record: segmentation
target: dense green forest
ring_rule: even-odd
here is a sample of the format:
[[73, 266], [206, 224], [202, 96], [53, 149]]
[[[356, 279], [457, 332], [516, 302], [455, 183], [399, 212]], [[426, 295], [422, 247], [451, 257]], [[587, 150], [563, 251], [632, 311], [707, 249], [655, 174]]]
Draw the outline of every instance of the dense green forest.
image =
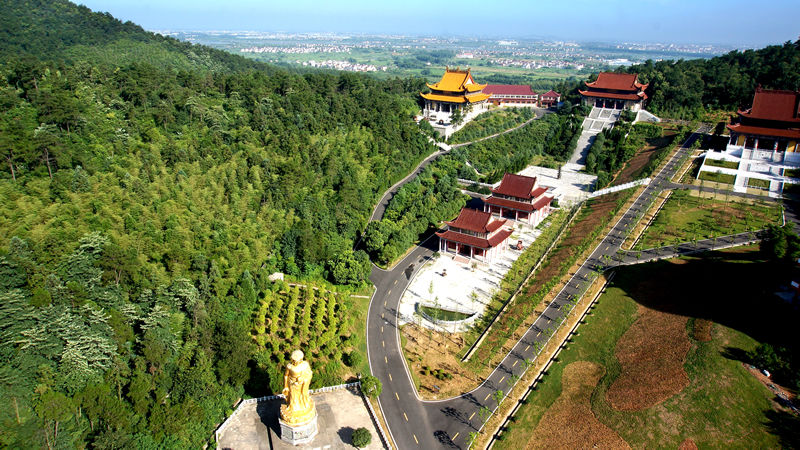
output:
[[[264, 395], [277, 385], [286, 342], [304, 345], [321, 362], [318, 383], [333, 384], [361, 367], [348, 339], [353, 324], [344, 295], [323, 295], [313, 302], [325, 312], [294, 307], [299, 331], [259, 339], [261, 327], [291, 313], [293, 293], [280, 309], [281, 287], [266, 280], [270, 272], [281, 271], [296, 279], [363, 286], [370, 267], [365, 252], [351, 250], [379, 194], [434, 149], [412, 119], [423, 80], [379, 81], [362, 75], [325, 73], [293, 74], [202, 47], [179, 43], [62, 1], [8, 3], [0, 13], [3, 34], [0, 70], [0, 236], [0, 400], [6, 406], [0, 414], [0, 447], [201, 447], [239, 395]], [[319, 321], [333, 331], [311, 342], [303, 332], [307, 320]], [[105, 57], [125, 47], [134, 53]]]

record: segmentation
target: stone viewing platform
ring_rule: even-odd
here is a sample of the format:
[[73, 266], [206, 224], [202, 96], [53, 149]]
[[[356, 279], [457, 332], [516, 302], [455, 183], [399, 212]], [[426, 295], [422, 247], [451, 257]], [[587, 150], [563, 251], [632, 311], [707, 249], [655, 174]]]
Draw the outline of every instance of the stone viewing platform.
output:
[[374, 450], [387, 448], [384, 444], [376, 422], [367, 404], [367, 399], [361, 395], [357, 382], [332, 388], [325, 388], [312, 392], [311, 396], [316, 406], [318, 426], [318, 432], [311, 442], [295, 446], [281, 440], [281, 430], [279, 424], [280, 408], [283, 403], [283, 396], [275, 396], [246, 400], [242, 402], [228, 419], [217, 431], [217, 448], [239, 450], [284, 449], [353, 449], [351, 438], [353, 431], [361, 427], [368, 429], [372, 436], [371, 443], [365, 448]]

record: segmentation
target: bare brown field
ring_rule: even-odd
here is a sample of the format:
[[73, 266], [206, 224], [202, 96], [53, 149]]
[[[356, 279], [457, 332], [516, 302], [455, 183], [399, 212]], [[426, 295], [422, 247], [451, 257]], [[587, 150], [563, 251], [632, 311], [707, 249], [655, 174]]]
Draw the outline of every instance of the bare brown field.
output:
[[678, 448], [680, 450], [698, 450], [698, 448], [696, 444], [692, 439], [688, 438], [682, 442]]
[[544, 415], [528, 441], [526, 449], [579, 448], [631, 448], [628, 444], [615, 432], [597, 419], [591, 409], [591, 396], [598, 382], [605, 372], [603, 366], [587, 361], [576, 361], [565, 367], [562, 378], [562, 393]]
[[687, 317], [655, 310], [639, 305], [637, 319], [619, 340], [615, 350], [617, 359], [621, 366], [621, 373], [607, 391], [606, 399], [614, 409], [625, 411], [637, 411], [656, 405], [682, 391], [690, 382], [683, 365], [691, 344], [686, 332]]

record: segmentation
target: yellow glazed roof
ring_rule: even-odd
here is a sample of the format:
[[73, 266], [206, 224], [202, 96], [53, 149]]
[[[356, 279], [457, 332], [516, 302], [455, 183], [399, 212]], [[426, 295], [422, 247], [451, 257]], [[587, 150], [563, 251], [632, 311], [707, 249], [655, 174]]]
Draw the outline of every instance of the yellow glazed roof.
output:
[[435, 90], [449, 92], [476, 92], [482, 90], [487, 84], [477, 84], [472, 77], [469, 68], [465, 71], [447, 68], [440, 81], [434, 84], [427, 83], [427, 85], [430, 89]]
[[476, 94], [467, 96], [463, 95], [446, 95], [427, 93], [421, 93], [421, 95], [424, 99], [436, 101], [440, 101], [452, 103], [463, 103], [468, 102], [473, 103], [485, 100], [489, 98], [489, 94]]

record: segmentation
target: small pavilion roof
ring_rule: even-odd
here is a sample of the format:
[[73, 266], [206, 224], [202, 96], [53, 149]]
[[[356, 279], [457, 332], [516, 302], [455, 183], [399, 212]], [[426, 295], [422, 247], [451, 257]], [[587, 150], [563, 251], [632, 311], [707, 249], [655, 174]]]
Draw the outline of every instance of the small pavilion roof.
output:
[[531, 177], [509, 173], [505, 173], [500, 183], [500, 185], [492, 190], [492, 194], [497, 194], [511, 196], [526, 199], [532, 198], [532, 192], [536, 184], [536, 177]]
[[507, 222], [504, 220], [494, 220], [490, 213], [468, 208], [462, 208], [457, 218], [453, 221], [445, 222], [448, 226], [480, 233], [489, 233], [494, 231], [503, 226]]
[[551, 90], [543, 94], [541, 94], [541, 97], [556, 98], [560, 97], [560, 94], [554, 91], [555, 90]]
[[477, 84], [471, 74], [470, 69], [463, 70], [446, 68], [446, 72], [442, 77], [440, 81], [434, 84], [427, 83], [428, 88], [439, 91], [463, 93], [464, 92], [478, 92], [485, 88], [487, 84]]
[[585, 82], [586, 86], [591, 88], [602, 89], [628, 91], [638, 91], [646, 89], [649, 84], [642, 84], [637, 82], [638, 74], [630, 74], [607, 72], [600, 72], [598, 76], [597, 80], [593, 82]]
[[748, 118], [786, 122], [795, 122], [800, 123], [800, 91], [776, 90], [768, 90], [757, 87], [754, 94], [753, 103], [750, 109], [743, 111], [739, 111], [740, 115]]

